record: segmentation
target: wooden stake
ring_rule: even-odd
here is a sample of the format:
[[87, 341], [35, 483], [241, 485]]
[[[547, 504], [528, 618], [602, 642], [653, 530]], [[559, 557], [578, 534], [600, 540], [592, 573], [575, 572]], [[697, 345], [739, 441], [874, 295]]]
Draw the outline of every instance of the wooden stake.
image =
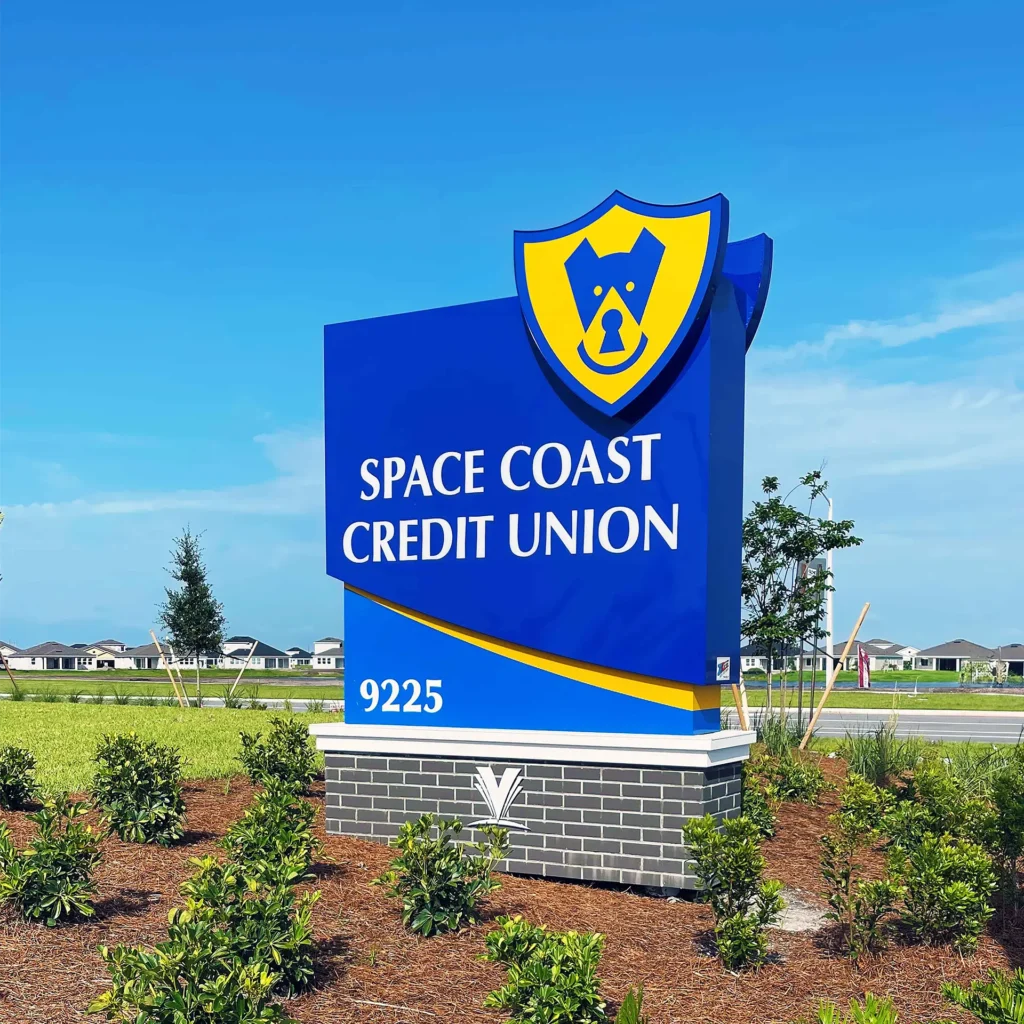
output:
[[732, 683], [731, 687], [738, 720], [741, 729], [745, 729], [745, 728], [738, 684]]
[[177, 685], [168, 660], [165, 656], [162, 648], [153, 630], [150, 630], [151, 637], [160, 655], [160, 658], [167, 672], [172, 688], [174, 694], [182, 708], [188, 707], [182, 693], [179, 689]]
[[254, 640], [247, 656], [229, 692], [228, 697], [232, 696], [242, 676], [252, 657], [258, 642]]
[[18, 685], [15, 680], [11, 671], [6, 656], [0, 652], [0, 658], [3, 662], [4, 667], [10, 679], [13, 688], [12, 693], [18, 691]]
[[742, 722], [744, 730], [750, 730], [750, 715], [746, 687], [741, 674], [739, 686], [742, 710]]
[[841, 657], [834, 667], [820, 701], [811, 719], [799, 746], [799, 750], [805, 750], [814, 728], [841, 669], [855, 640], [870, 607], [870, 603], [866, 602], [850, 635]]

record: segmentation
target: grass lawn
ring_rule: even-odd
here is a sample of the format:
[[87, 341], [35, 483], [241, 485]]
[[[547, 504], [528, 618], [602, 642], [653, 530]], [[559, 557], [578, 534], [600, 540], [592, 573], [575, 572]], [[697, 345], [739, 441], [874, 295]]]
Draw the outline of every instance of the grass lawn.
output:
[[[36, 678], [26, 672], [15, 677], [19, 689], [26, 694], [95, 695], [114, 696], [118, 694], [136, 696], [174, 696], [167, 679], [126, 679], [108, 680], [105, 673], [98, 678], [92, 674], [81, 673], [60, 677], [47, 676]], [[343, 698], [343, 686], [340, 679], [332, 678], [321, 684], [289, 684], [286, 680], [256, 680], [242, 681], [235, 690], [235, 694], [246, 699], [252, 696], [277, 699], [307, 697], [338, 700]], [[221, 697], [234, 680], [214, 679], [203, 679], [202, 686], [204, 696]], [[186, 692], [191, 698], [195, 693], [195, 680], [186, 676], [184, 682]], [[9, 679], [3, 677], [0, 681], [0, 694], [11, 694], [12, 687]]]
[[[20, 685], [24, 680], [34, 678], [53, 680], [68, 680], [101, 679], [148, 681], [167, 681], [166, 670], [162, 669], [107, 669], [86, 671], [30, 670], [15, 671], [14, 674]], [[305, 668], [264, 670], [248, 668], [243, 676], [242, 683], [255, 678], [273, 680], [294, 678], [307, 679], [311, 677], [323, 678], [325, 682], [341, 682], [343, 672], [316, 672]], [[238, 676], [238, 669], [200, 669], [200, 677], [203, 682], [210, 680], [221, 682], [228, 680], [232, 681]], [[195, 670], [184, 667], [181, 674], [185, 681], [195, 681]]]
[[[10, 744], [27, 748], [38, 758], [37, 779], [47, 791], [82, 790], [89, 786], [95, 769], [90, 759], [102, 735], [134, 730], [142, 737], [177, 746], [187, 759], [184, 772], [188, 778], [227, 777], [239, 773], [240, 731], [267, 731], [274, 712], [217, 709], [191, 710], [110, 705], [106, 706], [5, 702], [0, 708], [0, 746]], [[297, 714], [296, 719], [307, 723], [338, 720], [338, 715]]]
[[[849, 691], [833, 690], [826, 708], [848, 708], [914, 710], [953, 710], [976, 711], [985, 710], [1024, 711], [1024, 695], [985, 694], [965, 692], [928, 692], [917, 695], [885, 693], [870, 691]], [[752, 707], [764, 707], [766, 691], [747, 689], [748, 704]], [[735, 706], [731, 689], [722, 686], [722, 706]], [[796, 708], [798, 702], [794, 686], [787, 689], [787, 706]], [[804, 707], [811, 707], [809, 687], [805, 684]], [[776, 688], [773, 692], [773, 706], [778, 707], [781, 700]], [[815, 703], [819, 702], [823, 687], [819, 687], [815, 694]]]

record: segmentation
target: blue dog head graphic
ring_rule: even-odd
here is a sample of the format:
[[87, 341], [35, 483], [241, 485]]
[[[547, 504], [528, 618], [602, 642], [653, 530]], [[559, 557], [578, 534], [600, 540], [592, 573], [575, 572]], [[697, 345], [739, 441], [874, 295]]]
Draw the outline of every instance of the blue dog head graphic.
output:
[[[637, 323], [641, 321], [666, 247], [645, 227], [629, 251], [612, 253], [599, 257], [588, 239], [584, 239], [564, 263], [573, 295], [584, 329], [588, 329], [609, 292], [614, 288]], [[601, 346], [602, 353], [621, 350], [623, 346], [618, 333], [623, 317], [618, 309], [607, 309], [601, 322], [606, 332], [605, 342]]]

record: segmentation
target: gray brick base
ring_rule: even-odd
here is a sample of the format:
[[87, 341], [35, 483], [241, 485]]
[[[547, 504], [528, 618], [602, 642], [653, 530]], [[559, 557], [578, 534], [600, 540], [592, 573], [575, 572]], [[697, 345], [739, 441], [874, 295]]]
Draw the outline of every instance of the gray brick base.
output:
[[499, 778], [507, 766], [522, 768], [523, 791], [509, 811], [509, 817], [526, 824], [531, 831], [511, 833], [512, 853], [500, 869], [517, 874], [690, 889], [695, 882], [680, 833], [684, 820], [710, 813], [721, 819], [740, 814], [740, 761], [704, 769], [660, 769], [590, 764], [351, 755], [326, 752], [326, 812], [328, 833], [362, 837], [383, 843], [396, 836], [402, 822], [428, 812], [469, 822], [486, 818], [490, 812], [472, 783], [478, 767], [489, 764]]

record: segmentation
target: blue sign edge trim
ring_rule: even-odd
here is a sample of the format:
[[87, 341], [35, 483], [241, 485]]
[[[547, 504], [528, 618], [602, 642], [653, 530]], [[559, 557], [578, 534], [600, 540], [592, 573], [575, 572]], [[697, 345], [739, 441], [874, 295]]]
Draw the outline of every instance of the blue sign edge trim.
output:
[[[571, 391], [592, 408], [613, 416], [632, 403], [659, 377], [690, 335], [694, 344], [710, 307], [714, 291], [712, 285], [721, 272], [728, 239], [729, 202], [721, 192], [694, 203], [673, 205], [644, 203], [616, 190], [595, 208], [579, 217], [556, 227], [535, 231], [515, 230], [513, 243], [515, 280], [521, 309], [531, 338], [541, 351], [548, 366]], [[616, 205], [636, 214], [664, 218], [695, 215], [708, 210], [711, 215], [708, 245], [703, 266], [694, 295], [677, 331], [661, 356], [641, 380], [616, 402], [608, 403], [581, 385], [554, 354], [535, 318], [526, 285], [523, 253], [526, 242], [538, 242], [560, 237], [588, 226]]]

